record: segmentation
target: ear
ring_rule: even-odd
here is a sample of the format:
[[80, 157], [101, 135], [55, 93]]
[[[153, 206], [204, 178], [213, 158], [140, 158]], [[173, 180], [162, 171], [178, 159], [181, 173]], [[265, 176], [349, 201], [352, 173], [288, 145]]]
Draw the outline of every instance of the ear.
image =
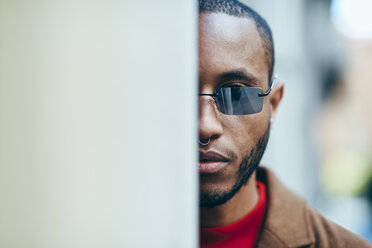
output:
[[272, 128], [272, 126], [277, 110], [283, 96], [284, 90], [284, 85], [282, 81], [278, 81], [276, 86], [272, 89], [272, 91], [269, 96], [271, 111], [270, 123]]

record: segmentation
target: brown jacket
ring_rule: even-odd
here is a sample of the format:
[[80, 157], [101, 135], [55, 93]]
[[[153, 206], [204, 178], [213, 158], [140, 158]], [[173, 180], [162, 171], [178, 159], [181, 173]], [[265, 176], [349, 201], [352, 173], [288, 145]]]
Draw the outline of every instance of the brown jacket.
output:
[[355, 248], [372, 247], [371, 243], [335, 224], [326, 219], [307, 205], [305, 201], [287, 189], [276, 177], [270, 170], [260, 167], [257, 171], [257, 179], [266, 185], [268, 202], [265, 219], [262, 228], [256, 247], [260, 248], [265, 247], [281, 248], [288, 247], [348, 247]]

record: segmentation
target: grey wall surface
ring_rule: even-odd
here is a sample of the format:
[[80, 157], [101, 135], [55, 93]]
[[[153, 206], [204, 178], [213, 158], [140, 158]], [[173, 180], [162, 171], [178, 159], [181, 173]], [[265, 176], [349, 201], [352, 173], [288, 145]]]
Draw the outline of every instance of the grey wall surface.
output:
[[100, 1], [12, 1], [0, 0], [0, 247], [14, 248], [151, 247], [197, 247], [197, 183], [196, 81], [197, 57], [196, 3], [192, 1]]

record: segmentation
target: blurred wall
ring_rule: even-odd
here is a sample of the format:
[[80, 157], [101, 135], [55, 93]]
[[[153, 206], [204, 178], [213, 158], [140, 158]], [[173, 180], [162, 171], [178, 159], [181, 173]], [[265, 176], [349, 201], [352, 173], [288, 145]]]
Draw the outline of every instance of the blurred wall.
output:
[[0, 220], [0, 247], [15, 248], [150, 247], [195, 247], [197, 243], [197, 170], [196, 91], [197, 48], [196, 3], [192, 1], [97, 1], [12, 1], [0, 0]]

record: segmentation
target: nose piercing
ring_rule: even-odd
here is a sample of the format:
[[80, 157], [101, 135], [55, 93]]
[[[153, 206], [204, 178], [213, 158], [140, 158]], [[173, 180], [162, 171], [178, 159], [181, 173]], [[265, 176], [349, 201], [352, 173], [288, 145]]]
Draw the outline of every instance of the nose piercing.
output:
[[[202, 146], [207, 146], [210, 142], [210, 138], [206, 139], [199, 139], [199, 144]], [[203, 142], [204, 141], [206, 142]]]

